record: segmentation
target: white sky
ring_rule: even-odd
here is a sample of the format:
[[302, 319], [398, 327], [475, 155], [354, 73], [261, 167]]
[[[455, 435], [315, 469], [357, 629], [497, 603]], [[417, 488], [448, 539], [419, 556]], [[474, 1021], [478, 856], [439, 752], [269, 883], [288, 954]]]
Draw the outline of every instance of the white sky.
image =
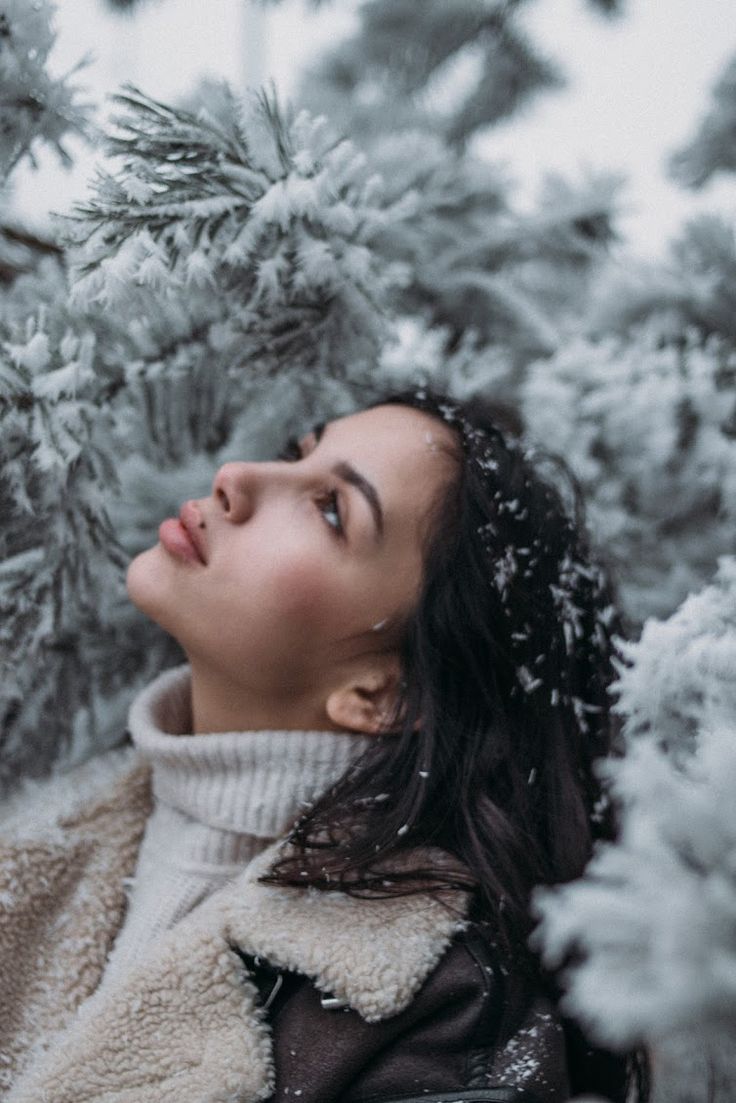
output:
[[568, 78], [568, 88], [559, 93], [542, 94], [525, 112], [487, 134], [478, 146], [486, 156], [505, 159], [522, 185], [522, 197], [528, 200], [546, 168], [574, 176], [586, 168], [621, 170], [630, 182], [622, 196], [627, 212], [621, 224], [634, 251], [646, 256], [657, 255], [685, 218], [699, 211], [718, 209], [736, 215], [736, 177], [723, 176], [697, 194], [675, 187], [664, 175], [667, 154], [687, 141], [710, 100], [710, 89], [727, 61], [736, 53], [736, 3], [732, 0], [627, 0], [627, 13], [619, 20], [607, 20], [595, 14], [579, 0], [542, 0], [528, 7], [526, 23], [535, 41], [562, 63]]
[[[664, 169], [665, 156], [689, 137], [708, 100], [708, 92], [726, 61], [736, 50], [736, 3], [732, 0], [629, 0], [626, 17], [612, 22], [592, 13], [582, 0], [538, 0], [528, 6], [524, 22], [537, 45], [560, 63], [569, 80], [562, 92], [543, 94], [522, 113], [477, 141], [477, 150], [493, 160], [503, 160], [519, 184], [515, 199], [521, 207], [531, 203], [544, 170], [551, 169], [576, 178], [587, 169], [622, 171], [628, 178], [621, 225], [633, 253], [657, 257], [685, 218], [699, 210], [719, 210], [736, 215], [736, 182], [725, 176], [694, 196], [667, 182]], [[248, 0], [149, 0], [133, 19], [108, 14], [100, 0], [57, 0], [59, 36], [52, 67], [63, 71], [90, 50], [96, 58], [82, 78], [96, 100], [128, 78], [164, 100], [187, 90], [201, 74], [221, 76], [240, 86], [273, 78], [283, 94], [290, 94], [306, 61], [355, 26], [356, 0], [334, 0], [316, 11], [303, 0], [288, 0], [265, 11]], [[41, 223], [48, 209], [64, 210], [83, 193], [94, 160], [82, 153], [72, 174], [58, 170], [54, 159], [44, 156], [40, 173], [24, 172], [16, 178], [16, 210], [34, 223]]]

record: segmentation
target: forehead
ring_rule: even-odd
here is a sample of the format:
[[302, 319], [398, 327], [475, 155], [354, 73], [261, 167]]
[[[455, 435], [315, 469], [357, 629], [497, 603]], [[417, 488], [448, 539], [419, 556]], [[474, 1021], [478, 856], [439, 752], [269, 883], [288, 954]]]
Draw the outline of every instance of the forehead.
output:
[[422, 469], [443, 467], [446, 471], [452, 461], [457, 462], [459, 455], [459, 445], [454, 432], [437, 417], [409, 406], [385, 404], [336, 419], [329, 423], [329, 441], [353, 448], [358, 453], [388, 467], [398, 462], [407, 463]]
[[335, 456], [349, 461], [375, 484], [387, 513], [408, 520], [421, 518], [457, 471], [460, 448], [454, 433], [446, 424], [430, 414], [406, 406], [385, 404], [328, 422], [323, 440], [325, 449], [329, 449]]

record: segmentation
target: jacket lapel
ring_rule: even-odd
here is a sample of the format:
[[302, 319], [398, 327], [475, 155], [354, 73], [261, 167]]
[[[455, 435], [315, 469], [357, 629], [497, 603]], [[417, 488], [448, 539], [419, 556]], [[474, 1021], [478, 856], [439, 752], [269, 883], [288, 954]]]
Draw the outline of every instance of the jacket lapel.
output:
[[318, 989], [344, 1001], [370, 1023], [398, 1014], [406, 1007], [442, 955], [454, 934], [465, 925], [465, 899], [459, 912], [457, 894], [446, 894], [444, 898], [427, 894], [381, 899], [354, 898], [344, 893], [258, 884], [257, 878], [269, 870], [280, 853], [278, 844], [259, 857], [242, 877], [220, 895], [217, 907], [229, 940], [248, 954], [259, 956], [282, 969], [295, 971], [310, 977]]
[[[13, 1090], [7, 1103], [103, 1103], [256, 1103], [272, 1094], [274, 1077], [270, 1032], [258, 1006], [257, 992], [236, 949], [265, 958], [276, 966], [309, 975], [318, 988], [343, 1000], [370, 1022], [396, 1014], [406, 1007], [465, 920], [446, 903], [427, 894], [384, 900], [355, 899], [341, 893], [258, 884], [257, 878], [270, 868], [282, 848], [278, 843], [158, 940], [132, 971], [99, 989], [82, 1004], [74, 1022]], [[141, 769], [130, 774], [131, 797], [136, 787], [140, 804]]]

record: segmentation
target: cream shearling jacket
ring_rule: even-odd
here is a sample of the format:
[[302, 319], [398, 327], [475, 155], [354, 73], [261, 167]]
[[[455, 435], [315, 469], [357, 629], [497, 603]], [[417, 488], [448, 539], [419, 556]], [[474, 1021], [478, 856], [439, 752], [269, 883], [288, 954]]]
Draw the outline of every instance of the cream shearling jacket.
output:
[[[366, 1037], [367, 1024], [400, 1023], [420, 1001], [414, 1001], [467, 921], [430, 894], [368, 901], [342, 894], [259, 884], [258, 878], [273, 862], [282, 844], [277, 843], [166, 933], [129, 972], [98, 989], [108, 954], [124, 918], [126, 878], [130, 878], [152, 804], [150, 767], [127, 747], [108, 753], [50, 781], [30, 783], [10, 804], [0, 828], [0, 1099], [10, 1103], [242, 1103], [303, 1095], [301, 1087], [279, 1087], [269, 1015], [248, 962], [265, 962], [291, 977], [308, 977], [314, 1006], [346, 1008], [348, 1016], [326, 1046], [339, 1049], [341, 1036]], [[426, 1094], [426, 1099], [527, 1100], [557, 1101], [565, 1097], [564, 1073], [544, 1091], [527, 1094], [518, 1039], [513, 1038], [497, 1071], [476, 1082], [492, 1087], [460, 1094]], [[560, 1025], [545, 1011], [526, 1031], [534, 1039], [547, 1024], [547, 1047], [559, 1047]], [[304, 1091], [304, 1098], [338, 1098], [336, 1094]], [[420, 1096], [434, 1088], [421, 1085], [401, 1098]], [[450, 991], [451, 1000], [463, 1001], [462, 984]], [[340, 1099], [379, 1098], [359, 1093], [339, 1095]], [[420, 1067], [424, 1052], [420, 1046], [411, 1059]], [[565, 1068], [556, 1052], [549, 1068]], [[325, 1041], [321, 1024], [315, 1035]]]

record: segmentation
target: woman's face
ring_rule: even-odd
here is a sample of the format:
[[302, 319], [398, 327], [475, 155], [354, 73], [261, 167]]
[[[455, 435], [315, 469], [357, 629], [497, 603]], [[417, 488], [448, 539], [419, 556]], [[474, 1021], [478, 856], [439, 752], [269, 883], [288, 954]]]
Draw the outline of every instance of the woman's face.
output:
[[199, 540], [204, 562], [177, 552], [178, 521], [162, 523], [160, 542], [131, 561], [126, 579], [131, 600], [180, 642], [195, 670], [209, 671], [235, 700], [268, 702], [313, 726], [318, 724], [325, 698], [339, 681], [372, 662], [376, 654], [396, 651], [400, 623], [415, 605], [421, 583], [423, 526], [433, 503], [458, 470], [453, 432], [435, 417], [406, 406], [383, 405], [329, 422], [320, 434], [311, 431], [301, 438], [294, 458], [265, 462], [227, 462], [216, 472], [210, 496], [187, 503], [183, 518]]

